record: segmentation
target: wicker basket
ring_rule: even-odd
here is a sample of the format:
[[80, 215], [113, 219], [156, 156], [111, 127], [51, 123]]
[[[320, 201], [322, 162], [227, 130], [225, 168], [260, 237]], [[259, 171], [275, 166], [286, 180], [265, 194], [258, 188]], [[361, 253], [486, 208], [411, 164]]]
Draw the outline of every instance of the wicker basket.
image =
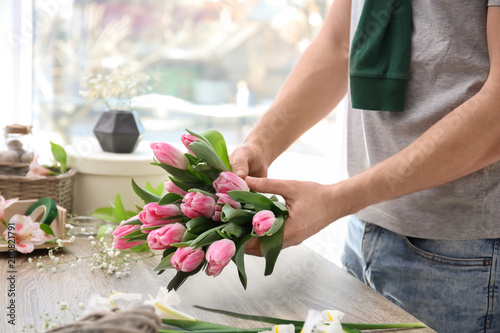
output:
[[18, 198], [21, 200], [36, 199], [44, 197], [49, 197], [55, 201], [60, 206], [66, 209], [69, 214], [72, 210], [73, 204], [74, 177], [76, 173], [76, 169], [69, 169], [65, 174], [54, 176], [47, 176], [36, 178], [30, 178], [23, 176], [12, 176], [0, 175], [0, 193], [5, 199]]

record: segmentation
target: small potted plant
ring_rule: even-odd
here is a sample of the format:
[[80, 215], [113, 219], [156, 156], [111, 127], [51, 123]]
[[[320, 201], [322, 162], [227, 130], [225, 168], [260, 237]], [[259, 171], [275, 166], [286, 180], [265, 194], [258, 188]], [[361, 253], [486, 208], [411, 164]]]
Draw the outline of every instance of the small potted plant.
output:
[[137, 112], [133, 110], [131, 101], [133, 97], [143, 94], [151, 89], [148, 85], [149, 78], [146, 74], [135, 72], [125, 67], [119, 66], [108, 73], [92, 73], [87, 75], [84, 79], [84, 84], [85, 90], [80, 91], [81, 96], [91, 99], [97, 99], [105, 105], [108, 111], [102, 113], [94, 127], [93, 131], [102, 149], [107, 152], [118, 153], [132, 153], [144, 135], [144, 130]]

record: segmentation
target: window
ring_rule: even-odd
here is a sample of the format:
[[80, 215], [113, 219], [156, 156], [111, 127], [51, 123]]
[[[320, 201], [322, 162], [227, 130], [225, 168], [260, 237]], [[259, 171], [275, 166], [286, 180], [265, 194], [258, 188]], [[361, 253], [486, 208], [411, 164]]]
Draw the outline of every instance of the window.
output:
[[[138, 111], [146, 131], [145, 140], [177, 141], [186, 127], [197, 132], [214, 126], [224, 134], [230, 145], [239, 143], [256, 120], [267, 108], [301, 53], [316, 34], [329, 7], [328, 0], [214, 0], [210, 1], [194, 0], [41, 0], [34, 2], [33, 85], [33, 120], [35, 127], [48, 132], [57, 132], [64, 142], [71, 143], [81, 137], [92, 136], [93, 125], [105, 107], [99, 103], [90, 101], [79, 95], [84, 77], [89, 73], [106, 73], [120, 65], [149, 75], [151, 90], [148, 94], [133, 99], [132, 107]], [[297, 143], [296, 148], [309, 153], [318, 153], [317, 148], [307, 144]]]

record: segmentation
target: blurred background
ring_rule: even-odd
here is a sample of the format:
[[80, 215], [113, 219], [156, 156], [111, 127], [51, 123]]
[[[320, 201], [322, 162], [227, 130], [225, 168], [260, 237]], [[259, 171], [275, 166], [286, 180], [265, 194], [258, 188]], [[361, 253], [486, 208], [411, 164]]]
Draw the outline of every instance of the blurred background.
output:
[[[64, 145], [78, 146], [93, 136], [92, 129], [99, 116], [106, 109], [105, 104], [82, 97], [84, 78], [89, 74], [106, 73], [121, 65], [136, 73], [149, 75], [147, 94], [132, 98], [132, 108], [138, 112], [145, 129], [145, 141], [178, 142], [185, 129], [200, 132], [208, 128], [217, 128], [225, 137], [230, 150], [240, 143], [257, 120], [266, 110], [299, 57], [318, 32], [333, 0], [92, 0], [1, 0], [0, 5], [0, 48], [12, 52], [0, 52], [0, 95], [4, 103], [0, 111], [0, 124], [2, 128], [11, 123], [31, 124], [37, 137], [45, 137]], [[332, 113], [295, 143], [271, 168], [269, 176], [274, 178], [307, 180], [330, 183], [343, 178], [341, 144], [343, 134], [339, 128], [343, 121], [342, 111]], [[343, 222], [333, 225], [315, 239], [305, 241], [318, 252], [337, 263], [345, 228]]]

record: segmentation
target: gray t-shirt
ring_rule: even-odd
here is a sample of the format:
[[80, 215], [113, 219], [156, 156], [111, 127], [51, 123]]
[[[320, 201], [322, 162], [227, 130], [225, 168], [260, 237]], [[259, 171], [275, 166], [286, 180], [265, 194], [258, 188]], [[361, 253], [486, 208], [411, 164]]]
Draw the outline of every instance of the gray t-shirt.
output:
[[[417, 138], [431, 126], [479, 91], [486, 79], [489, 71], [489, 61], [486, 36], [486, 18], [488, 6], [500, 6], [500, 0], [413, 0], [412, 5], [412, 31], [411, 58], [404, 112], [368, 111], [348, 108], [347, 113], [347, 167], [349, 176], [353, 176], [399, 152]], [[483, 169], [449, 183], [365, 208], [355, 215], [362, 219], [407, 236], [432, 239], [475, 239], [500, 237], [500, 163], [495, 163]], [[415, 159], [401, 166], [400, 172], [388, 177], [389, 185], [404, 181], [409, 169], [420, 167], [417, 154]], [[354, 34], [365, 0], [352, 0], [351, 39]]]

